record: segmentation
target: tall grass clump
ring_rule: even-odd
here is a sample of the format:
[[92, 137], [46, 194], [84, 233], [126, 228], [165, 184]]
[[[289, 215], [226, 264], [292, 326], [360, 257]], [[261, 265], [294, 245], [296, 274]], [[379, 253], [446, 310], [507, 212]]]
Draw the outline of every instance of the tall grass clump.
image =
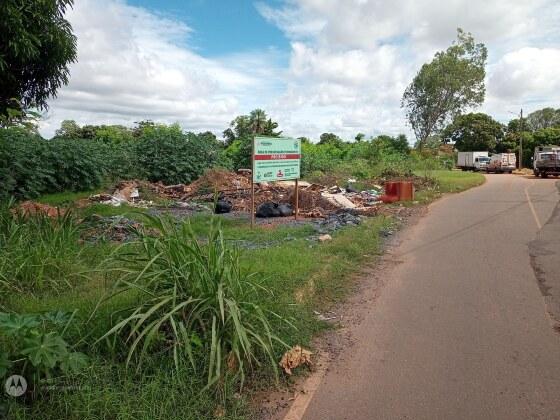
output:
[[259, 297], [270, 292], [259, 284], [256, 276], [241, 270], [238, 251], [226, 245], [222, 231], [215, 221], [206, 237], [201, 239], [196, 236], [188, 222], [178, 223], [171, 219], [147, 217], [150, 228], [147, 232], [139, 232], [139, 243], [123, 245], [116, 259], [115, 269], [120, 275], [106, 300], [124, 292], [136, 296], [136, 303], [126, 312], [117, 314], [121, 320], [109, 330], [102, 339], [112, 335], [122, 338], [128, 346], [127, 364], [134, 362], [139, 371], [148, 354], [165, 354], [173, 359], [176, 370], [180, 372], [186, 361], [196, 372], [202, 366], [210, 386], [228, 379], [239, 379], [242, 384], [247, 372], [253, 367], [266, 363], [276, 372], [274, 344], [286, 345], [272, 332], [269, 318], [277, 315], [259, 306]]
[[7, 292], [33, 293], [43, 291], [59, 291], [72, 285], [74, 280], [84, 275], [84, 268], [81, 256], [83, 249], [79, 244], [79, 227], [71, 211], [52, 219], [42, 214], [29, 215], [25, 216], [15, 210], [11, 202], [0, 205], [0, 291]]

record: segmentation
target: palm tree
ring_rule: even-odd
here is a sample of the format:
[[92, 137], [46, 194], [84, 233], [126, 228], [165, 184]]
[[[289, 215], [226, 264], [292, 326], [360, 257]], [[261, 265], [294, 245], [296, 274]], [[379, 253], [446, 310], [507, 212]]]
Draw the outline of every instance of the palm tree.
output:
[[250, 122], [250, 127], [253, 134], [263, 134], [265, 130], [267, 121], [267, 116], [265, 111], [261, 109], [256, 109], [250, 112], [249, 118]]

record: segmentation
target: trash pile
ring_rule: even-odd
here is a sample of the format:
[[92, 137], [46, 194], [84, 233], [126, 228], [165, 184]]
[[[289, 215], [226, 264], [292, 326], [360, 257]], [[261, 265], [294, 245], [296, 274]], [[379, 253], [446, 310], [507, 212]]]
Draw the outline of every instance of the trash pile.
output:
[[89, 197], [89, 201], [116, 206], [124, 204], [137, 207], [147, 207], [153, 204], [153, 201], [140, 200], [139, 185], [140, 181], [122, 181], [117, 184], [113, 193], [111, 194], [96, 194]]
[[[212, 211], [217, 214], [236, 212], [247, 213], [251, 212], [251, 170], [239, 170], [237, 173], [221, 169], [214, 169], [208, 171], [198, 179], [190, 184], [167, 185], [142, 181], [125, 181], [118, 183], [111, 194], [97, 194], [90, 197], [90, 201], [117, 206], [124, 204], [139, 207], [157, 206], [161, 201], [165, 201], [165, 208], [184, 209], [190, 211]], [[378, 214], [381, 202], [392, 202], [401, 198], [387, 195], [386, 188], [391, 182], [387, 181], [385, 187], [381, 185], [373, 185], [369, 189], [360, 191], [355, 188], [356, 179], [349, 179], [345, 187], [333, 186], [329, 187], [303, 181], [299, 182], [298, 202], [299, 214], [302, 218], [316, 218], [329, 219], [332, 215], [342, 212], [350, 216], [373, 216]], [[263, 182], [254, 184], [256, 216], [264, 218], [293, 216], [295, 207], [295, 183], [291, 181], [280, 181], [272, 183]], [[401, 182], [410, 186], [421, 181], [413, 178], [412, 182]]]
[[339, 212], [330, 214], [322, 220], [315, 223], [315, 228], [319, 234], [326, 234], [340, 229], [344, 227], [351, 226], [356, 226], [361, 224], [362, 220], [360, 216], [355, 214], [351, 210], [347, 210]]
[[292, 370], [298, 367], [303, 365], [312, 366], [313, 364], [311, 358], [313, 353], [306, 349], [305, 349], [298, 345], [296, 345], [284, 353], [279, 364], [279, 365], [284, 371], [288, 375], [292, 375]]
[[136, 231], [142, 227], [142, 224], [138, 222], [122, 216], [115, 216], [105, 217], [97, 215], [92, 215], [82, 222], [84, 228], [81, 235], [82, 239], [87, 242], [96, 242], [104, 240], [118, 242], [126, 242], [134, 240], [137, 238]]

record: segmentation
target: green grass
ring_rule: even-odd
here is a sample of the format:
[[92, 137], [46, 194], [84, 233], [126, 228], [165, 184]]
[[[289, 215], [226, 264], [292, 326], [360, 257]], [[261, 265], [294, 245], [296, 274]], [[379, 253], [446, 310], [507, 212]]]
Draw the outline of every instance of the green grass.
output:
[[[113, 283], [116, 276], [106, 271], [108, 266], [102, 262], [117, 245], [101, 243], [93, 245], [84, 245], [80, 257], [91, 270], [86, 281], [72, 282], [70, 287], [56, 293], [12, 294], [6, 303], [9, 309], [19, 312], [40, 312], [55, 309], [70, 311], [77, 309], [78, 328], [69, 332], [68, 339], [77, 343], [77, 350], [87, 353], [94, 363], [85, 373], [65, 380], [75, 391], [54, 392], [30, 405], [10, 399], [10, 419], [102, 419], [149, 419], [154, 418], [185, 419], [212, 418], [224, 409], [224, 419], [252, 418], [248, 401], [252, 391], [269, 388], [274, 382], [273, 368], [262, 365], [249, 372], [244, 392], [239, 393], [239, 382], [225, 382], [217, 389], [201, 392], [207, 382], [207, 361], [202, 357], [195, 369], [187, 363], [179, 377], [175, 372], [173, 359], [162, 354], [147, 354], [141, 373], [124, 367], [128, 348], [111, 337], [94, 345], [96, 340], [116, 324], [119, 315], [114, 313], [135, 304], [137, 296], [132, 292], [124, 293], [99, 308], [94, 317], [89, 319], [98, 301]], [[376, 217], [367, 219], [360, 226], [343, 229], [333, 234], [333, 240], [323, 244], [309, 239], [315, 233], [310, 225], [265, 227], [261, 225], [252, 230], [246, 220], [219, 218], [226, 243], [258, 245], [241, 250], [240, 261], [243, 270], [258, 273], [256, 280], [273, 293], [262, 293], [259, 303], [265, 310], [276, 312], [293, 323], [296, 329], [273, 317], [269, 319], [273, 333], [288, 344], [309, 347], [317, 333], [330, 327], [315, 316], [314, 311], [325, 312], [351, 292], [353, 275], [374, 262], [381, 249], [380, 231], [393, 223], [390, 218]], [[418, 193], [417, 201], [431, 201], [443, 193], [462, 191], [485, 181], [481, 174], [452, 171], [430, 171], [429, 175], [439, 180], [440, 188]], [[127, 206], [117, 207], [94, 205], [81, 211], [81, 215], [98, 214], [109, 216], [138, 210]], [[196, 237], [204, 238], [211, 229], [212, 215], [198, 215], [189, 219]], [[284, 348], [275, 345], [274, 358], [279, 360]], [[67, 198], [50, 196], [50, 203], [64, 203]], [[142, 218], [139, 213], [128, 213], [134, 218]]]
[[[149, 358], [141, 374], [125, 369], [126, 348], [117, 348], [114, 353], [109, 352], [104, 344], [94, 346], [94, 341], [115, 324], [112, 315], [116, 310], [128, 307], [134, 300], [134, 296], [123, 294], [113, 301], [110, 307], [103, 307], [90, 322], [86, 322], [97, 301], [106, 291], [107, 281], [104, 276], [92, 275], [90, 281], [59, 294], [45, 294], [41, 296], [19, 295], [10, 301], [10, 308], [21, 312], [39, 312], [51, 309], [78, 310], [78, 318], [83, 324], [74, 334], [73, 341], [84, 337], [78, 349], [89, 354], [96, 364], [88, 373], [72, 378], [72, 385], [84, 391], [56, 394], [36, 402], [31, 407], [11, 401], [11, 418], [75, 419], [83, 418], [211, 418], [218, 405], [226, 408], [226, 418], [234, 419], [250, 417], [245, 399], [233, 398], [239, 387], [234, 384], [225, 387], [217, 394], [208, 391], [198, 395], [207, 382], [201, 365], [196, 372], [186, 365], [184, 378], [174, 377], [172, 358], [158, 357]], [[225, 238], [263, 243], [273, 240], [279, 241], [266, 248], [241, 251], [241, 267], [250, 272], [258, 272], [258, 282], [273, 293], [263, 293], [260, 303], [265, 310], [272, 310], [291, 320], [297, 326], [296, 330], [274, 317], [270, 319], [273, 332], [290, 345], [300, 344], [308, 347], [315, 333], [327, 326], [314, 317], [313, 310], [323, 310], [348, 293], [350, 274], [360, 269], [361, 264], [380, 251], [378, 231], [391, 222], [386, 219], [374, 217], [358, 227], [348, 228], [334, 234], [331, 242], [321, 244], [307, 239], [312, 232], [309, 226], [293, 227], [280, 226], [274, 229], [259, 227], [252, 230], [241, 220], [222, 220]], [[262, 365], [248, 377], [249, 389], [267, 387], [274, 381], [273, 369]], [[192, 225], [197, 235], [204, 236], [210, 228], [210, 216], [193, 217]], [[109, 250], [92, 247], [91, 261], [100, 261]], [[274, 356], [278, 361], [284, 348], [277, 345]], [[294, 238], [285, 242], [286, 237]]]
[[76, 192], [64, 192], [48, 194], [42, 195], [37, 201], [41, 203], [46, 204], [53, 206], [67, 206], [74, 203], [78, 200], [88, 198], [90, 195], [97, 194], [103, 191], [103, 188], [93, 190]]
[[452, 170], [430, 170], [428, 171], [415, 171], [415, 175], [432, 178], [436, 180], [438, 185], [437, 188], [430, 190], [419, 191], [416, 195], [415, 199], [421, 203], [426, 204], [435, 200], [445, 193], [455, 193], [464, 191], [477, 186], [481, 185], [485, 182], [485, 178], [482, 174], [475, 172], [468, 172]]

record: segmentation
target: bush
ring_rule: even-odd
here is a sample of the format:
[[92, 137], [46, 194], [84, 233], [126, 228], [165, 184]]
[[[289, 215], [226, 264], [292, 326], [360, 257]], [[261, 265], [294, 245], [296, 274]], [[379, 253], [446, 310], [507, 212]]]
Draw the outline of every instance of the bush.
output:
[[137, 368], [141, 368], [144, 357], [149, 352], [166, 354], [174, 360], [176, 369], [181, 370], [182, 361], [190, 360], [193, 370], [197, 368], [197, 355], [203, 358], [209, 386], [229, 375], [243, 379], [247, 370], [266, 359], [276, 372], [276, 362], [273, 355], [273, 343], [281, 341], [273, 334], [267, 317], [276, 315], [264, 311], [259, 305], [259, 294], [268, 292], [258, 284], [254, 276], [241, 271], [238, 253], [225, 244], [222, 231], [214, 224], [207, 238], [199, 240], [187, 222], [178, 225], [174, 220], [149, 217], [151, 228], [157, 231], [156, 237], [139, 232], [141, 243], [124, 246], [115, 268], [121, 275], [110, 297], [125, 292], [135, 292], [139, 296], [133, 310], [110, 330], [100, 340], [110, 335], [121, 334], [129, 348], [128, 363], [136, 356]]
[[40, 314], [10, 314], [0, 312], [0, 345], [3, 349], [0, 353], [0, 380], [8, 373], [18, 373], [28, 380], [33, 396], [39, 391], [36, 387], [42, 379], [50, 379], [58, 373], [67, 374], [76, 373], [88, 365], [88, 359], [85, 354], [71, 350], [69, 344], [62, 338], [73, 320], [73, 314], [57, 311]]
[[10, 205], [3, 205], [0, 211], [0, 293], [27, 292], [34, 292], [42, 289], [59, 290], [71, 286], [74, 280], [84, 275], [84, 268], [82, 256], [84, 248], [79, 246], [79, 230], [74, 218], [70, 212], [53, 220], [41, 214], [25, 217], [11, 214]]
[[103, 149], [95, 141], [59, 139], [48, 141], [44, 140], [39, 136], [19, 128], [0, 129], [0, 174], [2, 181], [0, 185], [0, 199], [5, 200], [11, 196], [21, 199], [30, 199], [45, 193], [69, 190], [73, 191], [86, 190], [98, 187], [104, 179], [107, 159]]
[[170, 126], [156, 126], [145, 130], [137, 144], [137, 161], [142, 177], [151, 181], [161, 181], [167, 184], [190, 183], [200, 176], [204, 170], [216, 164], [219, 156], [219, 146], [217, 142], [213, 142], [203, 135], [198, 135], [191, 133], [184, 133], [178, 125]]

